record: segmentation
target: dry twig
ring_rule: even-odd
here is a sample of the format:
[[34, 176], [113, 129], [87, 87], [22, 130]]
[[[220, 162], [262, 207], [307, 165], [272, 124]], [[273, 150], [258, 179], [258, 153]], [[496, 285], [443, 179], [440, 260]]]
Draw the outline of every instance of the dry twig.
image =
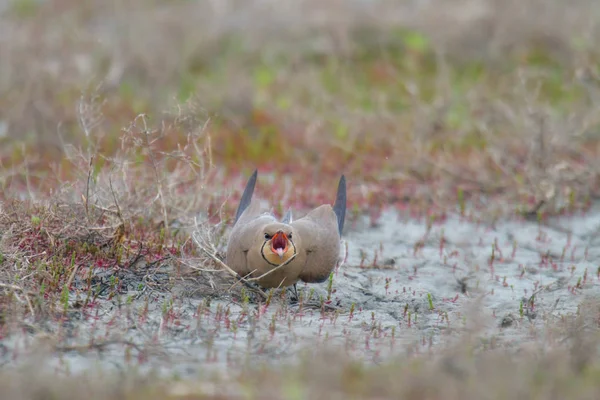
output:
[[[16, 285], [1, 283], [0, 281], [0, 287], [6, 288], [7, 289], [11, 289], [14, 291], [20, 291], [25, 297], [25, 299], [31, 314], [34, 319], [35, 317], [35, 312], [30, 299], [26, 291], [22, 288]], [[15, 292], [15, 297], [20, 301], [22, 301], [16, 293]]]

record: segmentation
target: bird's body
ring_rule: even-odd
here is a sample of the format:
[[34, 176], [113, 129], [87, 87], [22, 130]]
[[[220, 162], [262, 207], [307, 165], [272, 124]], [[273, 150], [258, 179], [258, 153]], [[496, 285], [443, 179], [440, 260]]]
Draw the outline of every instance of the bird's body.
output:
[[284, 287], [296, 284], [299, 280], [309, 283], [319, 283], [325, 281], [337, 264], [340, 252], [340, 243], [345, 215], [346, 199], [345, 179], [343, 175], [339, 183], [336, 201], [333, 207], [327, 204], [319, 206], [300, 219], [292, 221], [291, 210], [279, 222], [272, 214], [262, 212], [259, 205], [252, 197], [257, 175], [256, 170], [249, 180], [239, 205], [234, 225], [229, 238], [226, 259], [227, 265], [240, 275], [255, 278], [268, 274], [257, 281], [259, 285], [265, 288]]

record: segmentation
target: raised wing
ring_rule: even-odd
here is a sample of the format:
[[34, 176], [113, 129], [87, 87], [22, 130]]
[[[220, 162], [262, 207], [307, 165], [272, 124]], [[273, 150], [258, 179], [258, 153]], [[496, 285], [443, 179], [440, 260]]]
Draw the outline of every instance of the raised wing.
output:
[[234, 222], [234, 226], [235, 225], [246, 208], [250, 205], [252, 198], [255, 186], [257, 179], [257, 171], [256, 169], [249, 179], [247, 183], [239, 203]]
[[282, 223], [287, 224], [291, 224], [293, 220], [292, 211], [290, 207], [283, 217], [281, 221]]
[[347, 201], [346, 196], [346, 182], [345, 177], [346, 176], [342, 175], [339, 181], [338, 186], [335, 203], [334, 202], [333, 210], [337, 218], [339, 235], [341, 236], [343, 229], [345, 220], [346, 206]]
[[340, 252], [340, 240], [338, 220], [337, 216], [330, 205], [323, 205], [311, 211], [311, 212], [304, 217], [297, 220], [291, 223], [300, 237], [302, 248], [298, 250], [306, 252], [306, 261], [304, 266], [300, 275], [300, 279], [309, 283], [318, 283], [326, 281], [337, 263]]

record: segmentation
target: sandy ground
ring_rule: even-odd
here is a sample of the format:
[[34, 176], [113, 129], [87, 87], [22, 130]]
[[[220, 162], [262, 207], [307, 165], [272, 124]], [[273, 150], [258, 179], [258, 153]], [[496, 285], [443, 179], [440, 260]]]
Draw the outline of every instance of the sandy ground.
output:
[[[307, 354], [334, 346], [363, 361], [377, 363], [393, 356], [435, 351], [436, 347], [460, 338], [464, 331], [476, 335], [484, 348], [495, 347], [512, 348], [512, 344], [549, 343], [563, 340], [551, 329], [562, 317], [575, 312], [585, 297], [600, 295], [598, 232], [600, 228], [600, 210], [596, 209], [587, 214], [554, 219], [542, 225], [536, 222], [508, 221], [488, 225], [453, 216], [428, 228], [426, 222], [401, 218], [395, 211], [386, 211], [374, 226], [365, 218], [347, 225], [345, 235], [348, 251], [347, 261], [335, 274], [327, 312], [318, 308], [319, 296], [327, 299], [327, 284], [302, 286], [304, 302], [296, 305], [275, 295], [269, 307], [241, 301], [238, 290], [222, 291], [232, 285], [228, 280], [218, 283], [218, 275], [205, 273], [195, 279], [202, 284], [181, 279], [169, 280], [170, 268], [157, 266], [140, 271], [106, 271], [94, 278], [99, 282], [110, 280], [109, 275], [118, 275], [123, 285], [122, 296], [109, 299], [102, 293], [92, 309], [71, 312], [61, 325], [52, 323], [15, 326], [0, 342], [0, 363], [6, 368], [39, 358], [45, 342], [54, 344], [47, 366], [64, 371], [81, 371], [90, 368], [123, 368], [134, 365], [143, 370], [155, 370], [168, 376], [194, 376], [213, 370], [225, 373], [249, 362], [291, 362], [300, 352]], [[208, 275], [217, 290], [206, 289]]]

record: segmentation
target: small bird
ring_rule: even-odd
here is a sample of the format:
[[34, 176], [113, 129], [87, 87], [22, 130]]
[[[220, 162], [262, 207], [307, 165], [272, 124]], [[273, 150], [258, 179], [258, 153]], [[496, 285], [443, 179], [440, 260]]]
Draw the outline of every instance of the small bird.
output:
[[298, 280], [309, 283], [320, 283], [326, 281], [337, 264], [340, 253], [340, 244], [346, 209], [346, 182], [343, 174], [339, 180], [336, 198], [334, 205], [324, 204], [314, 209], [301, 219], [293, 220], [290, 209], [279, 222], [271, 213], [261, 211], [259, 203], [252, 198], [257, 178], [256, 169], [247, 183], [235, 216], [234, 224], [229, 239], [226, 256], [226, 264], [242, 277], [257, 278], [267, 274], [256, 282], [264, 288], [272, 288], [293, 286], [295, 292]]

